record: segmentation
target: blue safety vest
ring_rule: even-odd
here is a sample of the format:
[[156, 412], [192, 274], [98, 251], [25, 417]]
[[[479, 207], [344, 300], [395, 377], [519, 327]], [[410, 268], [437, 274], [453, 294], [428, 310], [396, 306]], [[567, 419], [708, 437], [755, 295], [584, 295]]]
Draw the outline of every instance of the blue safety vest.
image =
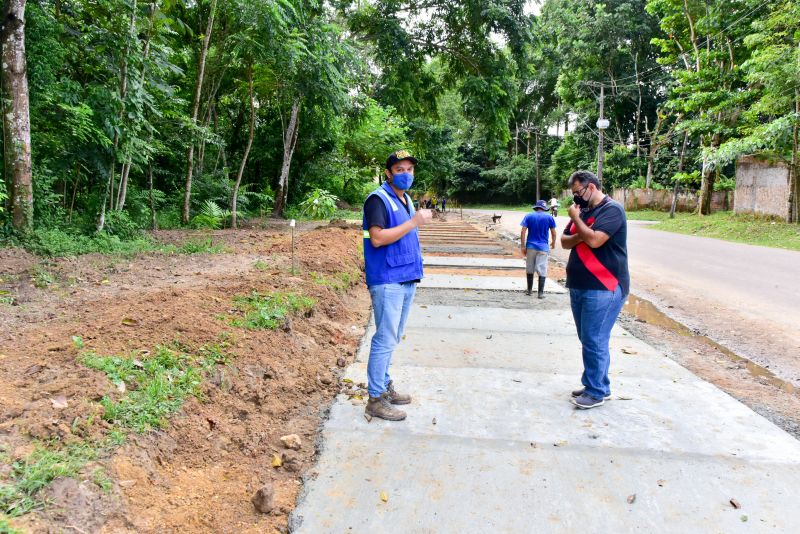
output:
[[[367, 286], [407, 282], [421, 279], [423, 275], [423, 264], [418, 232], [416, 228], [396, 242], [386, 246], [374, 247], [371, 243], [365, 214], [362, 222], [364, 241], [364, 250]], [[405, 198], [410, 214], [404, 207], [389, 184], [385, 183], [368, 196], [376, 195], [382, 199], [388, 214], [388, 228], [396, 227], [409, 220], [414, 215], [415, 211], [411, 198], [405, 193]]]

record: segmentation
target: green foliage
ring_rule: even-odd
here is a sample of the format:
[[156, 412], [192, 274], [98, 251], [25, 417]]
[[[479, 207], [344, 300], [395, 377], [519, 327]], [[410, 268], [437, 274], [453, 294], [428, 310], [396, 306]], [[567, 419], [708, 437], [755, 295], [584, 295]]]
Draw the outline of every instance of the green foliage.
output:
[[197, 228], [218, 229], [222, 227], [231, 216], [230, 210], [223, 209], [214, 202], [210, 200], [206, 200], [203, 204], [201, 211], [192, 220], [192, 227]]
[[316, 283], [323, 286], [329, 287], [338, 293], [343, 293], [349, 289], [358, 282], [359, 276], [353, 273], [347, 272], [339, 272], [328, 275], [315, 272], [311, 272], [310, 275], [312, 280]]
[[157, 346], [152, 354], [139, 354], [128, 356], [100, 356], [93, 352], [84, 352], [81, 356], [81, 362], [88, 367], [104, 372], [123, 394], [118, 396], [106, 395], [100, 402], [104, 409], [103, 418], [120, 429], [143, 433], [154, 429], [165, 428], [169, 416], [180, 409], [186, 397], [199, 395], [204, 373], [218, 364], [225, 364], [228, 358], [225, 353], [226, 343], [203, 346], [192, 354], [177, 345], [172, 347]]
[[186, 254], [218, 254], [224, 252], [225, 248], [221, 245], [214, 245], [212, 239], [209, 237], [208, 239], [200, 240], [188, 240], [181, 245], [177, 250], [179, 253]]
[[299, 205], [304, 215], [308, 215], [313, 219], [327, 219], [333, 216], [336, 208], [337, 197], [324, 190], [316, 189], [305, 198]]
[[16, 517], [43, 507], [44, 503], [37, 494], [55, 479], [61, 477], [72, 477], [78, 474], [85, 464], [95, 458], [98, 452], [97, 448], [86, 442], [79, 441], [74, 443], [61, 444], [56, 442], [41, 444], [28, 456], [11, 463], [11, 470], [5, 481], [0, 480], [0, 512], [11, 517]]
[[39, 255], [52, 257], [75, 256], [92, 253], [131, 255], [158, 249], [150, 239], [140, 238], [127, 241], [123, 241], [117, 236], [102, 232], [90, 236], [79, 234], [71, 233], [58, 229], [40, 229], [35, 230], [28, 235], [23, 243], [26, 249]]
[[12, 527], [6, 518], [0, 513], [0, 534], [23, 534], [21, 530]]
[[230, 325], [241, 327], [253, 330], [258, 329], [274, 330], [283, 324], [289, 315], [299, 313], [305, 314], [310, 313], [316, 303], [313, 298], [290, 292], [282, 292], [260, 293], [254, 290], [249, 296], [237, 296], [233, 298], [234, 305], [239, 315], [230, 319]]
[[800, 230], [797, 225], [750, 215], [737, 214], [728, 211], [715, 213], [705, 216], [701, 216], [693, 214], [677, 213], [675, 219], [667, 219], [649, 228], [705, 237], [709, 237], [748, 244], [793, 250], [800, 250]]

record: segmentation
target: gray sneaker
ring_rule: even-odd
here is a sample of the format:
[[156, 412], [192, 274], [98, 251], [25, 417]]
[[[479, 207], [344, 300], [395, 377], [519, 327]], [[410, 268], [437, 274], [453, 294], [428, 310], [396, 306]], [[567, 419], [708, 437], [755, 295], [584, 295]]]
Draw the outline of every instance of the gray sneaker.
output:
[[370, 397], [365, 408], [365, 413], [370, 416], [392, 421], [403, 421], [406, 417], [406, 413], [392, 406], [388, 397], [387, 393], [385, 393], [379, 397]]
[[572, 403], [576, 406], [581, 409], [589, 409], [600, 406], [604, 404], [604, 399], [598, 399], [584, 393], [584, 394], [572, 399]]
[[[579, 397], [585, 393], [585, 388], [581, 388], [581, 389], [572, 391], [571, 394], [572, 397], [575, 398]], [[604, 396], [604, 400], [609, 400], [611, 399], [611, 395], [606, 395], [608, 396]]]
[[396, 405], [401, 405], [410, 404], [412, 400], [411, 396], [407, 394], [400, 394], [395, 390], [393, 385], [393, 381], [390, 381], [387, 389], [386, 393], [385, 393], [390, 403]]

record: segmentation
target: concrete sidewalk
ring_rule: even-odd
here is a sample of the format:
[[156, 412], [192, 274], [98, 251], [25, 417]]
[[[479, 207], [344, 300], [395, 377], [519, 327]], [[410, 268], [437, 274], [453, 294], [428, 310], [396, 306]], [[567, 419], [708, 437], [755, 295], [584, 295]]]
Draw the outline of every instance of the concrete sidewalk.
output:
[[[569, 402], [569, 391], [579, 385], [580, 360], [571, 317], [567, 310], [539, 311], [415, 305], [406, 338], [395, 355], [392, 374], [398, 385], [415, 395], [406, 422], [365, 421], [362, 404], [338, 398], [324, 429], [321, 460], [292, 521], [296, 532], [634, 532], [800, 532], [800, 515], [795, 504], [800, 473], [800, 444], [785, 432], [617, 327], [613, 340], [613, 399], [601, 408], [579, 412]], [[367, 351], [363, 350], [346, 375], [356, 382], [365, 380]], [[742, 505], [735, 510], [730, 498]]]

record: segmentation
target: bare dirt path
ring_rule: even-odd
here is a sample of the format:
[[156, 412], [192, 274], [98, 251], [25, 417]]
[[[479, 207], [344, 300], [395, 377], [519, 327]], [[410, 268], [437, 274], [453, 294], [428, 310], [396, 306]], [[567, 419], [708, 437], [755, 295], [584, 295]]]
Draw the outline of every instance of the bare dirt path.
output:
[[[654, 302], [661, 310], [698, 333], [705, 335], [740, 355], [756, 362], [795, 386], [800, 388], [800, 336], [797, 332], [797, 325], [800, 320], [800, 283], [796, 280], [800, 261], [800, 252], [754, 246], [653, 230], [647, 222], [629, 221], [628, 245], [633, 293]], [[465, 217], [469, 216], [488, 224], [488, 215], [497, 214], [503, 217], [496, 227], [512, 235], [518, 235], [523, 212], [509, 211], [465, 210]], [[558, 248], [553, 255], [563, 261], [567, 260], [568, 252]], [[567, 218], [558, 217], [559, 232], [566, 226]]]

